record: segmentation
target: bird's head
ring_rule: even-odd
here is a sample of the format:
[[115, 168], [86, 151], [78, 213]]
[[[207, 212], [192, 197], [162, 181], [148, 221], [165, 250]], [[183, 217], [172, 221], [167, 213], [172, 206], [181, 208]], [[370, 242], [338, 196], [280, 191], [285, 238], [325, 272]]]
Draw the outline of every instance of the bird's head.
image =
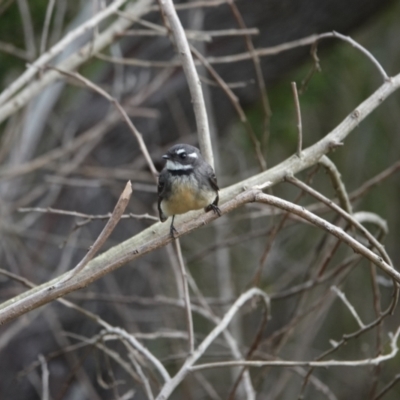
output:
[[193, 169], [198, 162], [202, 160], [202, 158], [199, 149], [193, 146], [185, 144], [177, 144], [170, 148], [164, 156], [163, 154], [163, 158], [167, 160], [166, 165], [167, 170], [189, 170]]

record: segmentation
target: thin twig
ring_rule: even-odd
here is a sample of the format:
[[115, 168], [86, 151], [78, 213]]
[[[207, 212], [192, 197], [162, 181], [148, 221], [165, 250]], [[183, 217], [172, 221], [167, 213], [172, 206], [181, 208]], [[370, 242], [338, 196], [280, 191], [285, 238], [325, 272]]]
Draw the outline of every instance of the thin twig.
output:
[[[269, 311], [270, 306], [269, 297], [265, 292], [257, 288], [252, 288], [240, 296], [231, 307], [217, 326], [213, 329], [196, 349], [192, 355], [188, 358], [180, 369], [172, 379], [164, 385], [156, 399], [159, 400], [164, 400], [168, 398], [174, 390], [182, 381], [193, 367], [194, 363], [201, 357], [212, 343], [225, 329], [242, 306], [249, 300], [255, 297], [260, 298], [265, 304]], [[237, 365], [242, 365], [240, 360]]]
[[339, 289], [337, 286], [333, 286], [332, 285], [331, 290], [335, 292], [337, 295], [347, 307], [351, 313], [361, 329], [365, 328], [365, 326], [352, 304], [350, 303], [345, 294], [341, 291]]
[[[313, 44], [318, 39], [318, 35], [312, 35], [307, 37], [275, 46], [264, 48], [255, 49], [256, 56], [261, 57], [269, 56], [278, 54], [282, 52], [291, 50], [296, 48]], [[109, 61], [116, 62], [128, 65], [145, 67], [164, 68], [180, 66], [181, 64], [179, 60], [164, 61], [150, 60], [145, 60], [130, 58], [111, 58], [104, 55], [97, 55], [98, 58], [105, 59]], [[225, 56], [210, 56], [206, 57], [207, 62], [211, 64], [231, 64], [231, 63], [243, 61], [251, 59], [251, 54], [246, 52]], [[195, 65], [200, 65], [199, 61], [195, 61]]]
[[374, 246], [378, 250], [385, 262], [392, 266], [392, 262], [383, 245], [355, 218], [323, 195], [304, 183], [292, 176], [287, 176], [286, 179], [290, 182], [308, 193], [334, 210], [348, 222], [353, 225], [363, 233], [373, 247]]
[[[229, 29], [219, 30], [205, 31], [185, 30], [185, 33], [188, 39], [199, 41], [211, 42], [213, 37], [230, 37], [234, 36], [255, 35], [259, 35], [259, 30], [256, 28], [249, 29]], [[135, 29], [126, 31], [121, 34], [121, 36], [167, 36], [168, 32], [163, 26], [161, 31], [157, 30], [143, 29]]]
[[[30, 208], [20, 208], [16, 211], [23, 213], [34, 212], [61, 215], [74, 217], [81, 218], [89, 220], [106, 220], [111, 219], [112, 213], [102, 214], [92, 215], [94, 214], [87, 214], [74, 211], [56, 209], [49, 207], [45, 208], [35, 207]], [[148, 214], [136, 214], [131, 213], [127, 214], [123, 214], [120, 219], [128, 219], [132, 218], [137, 219], [147, 219], [155, 221], [159, 221], [159, 218]]]
[[[49, 164], [53, 161], [58, 160], [75, 151], [87, 143], [99, 140], [103, 136], [114, 126], [120, 121], [120, 112], [116, 109], [109, 112], [104, 119], [75, 138], [69, 141], [62, 147], [53, 149], [29, 162], [10, 168], [0, 168], [0, 180], [17, 176], [23, 174], [30, 173]], [[148, 98], [158, 90], [172, 74], [173, 70], [160, 72], [152, 82], [145, 86], [128, 102], [133, 106], [140, 104]], [[132, 175], [132, 170], [128, 173], [127, 169], [123, 174], [110, 175], [110, 169], [86, 166], [81, 168], [85, 174], [88, 170], [90, 176], [93, 169], [100, 170], [104, 173], [107, 172], [106, 177], [109, 177], [126, 180], [131, 179]], [[143, 178], [143, 174], [137, 171], [133, 174], [141, 179], [148, 180]], [[146, 158], [142, 157], [143, 163], [140, 163], [140, 169], [146, 164]]]
[[[194, 279], [193, 279], [190, 274], [187, 270], [188, 281], [190, 285], [192, 290], [198, 297], [200, 303], [202, 307], [201, 309], [205, 314], [206, 318], [210, 319], [216, 326], [222, 321], [219, 317], [214, 314], [208, 303], [199, 289]], [[233, 358], [237, 360], [242, 360], [243, 357], [238, 344], [228, 329], [225, 329], [222, 333], [227, 344], [231, 351]], [[248, 370], [245, 370], [243, 376], [243, 388], [246, 395], [247, 400], [255, 400], [255, 391], [253, 387], [250, 375]]]
[[351, 45], [359, 50], [369, 58], [372, 63], [376, 66], [382, 76], [384, 81], [389, 81], [390, 79], [389, 77], [381, 65], [373, 55], [365, 48], [355, 41], [349, 36], [345, 36], [335, 31], [332, 33], [333, 37], [339, 38], [351, 44]]
[[158, 371], [163, 378], [166, 384], [171, 381], [171, 377], [160, 361], [145, 347], [141, 343], [135, 339], [135, 337], [127, 332], [123, 329], [118, 327], [113, 327], [109, 325], [105, 328], [105, 332], [115, 335], [125, 340], [131, 346], [150, 361]]
[[[25, 45], [26, 49], [29, 59], [32, 59], [36, 54], [35, 38], [32, 19], [29, 7], [27, 0], [17, 0], [18, 5], [22, 21], [24, 37]], [[1, 94], [0, 96], [0, 104], [1, 102]]]
[[341, 360], [315, 361], [283, 361], [279, 360], [273, 361], [230, 361], [210, 363], [202, 364], [188, 367], [191, 372], [205, 369], [240, 366], [255, 367], [262, 367], [271, 366], [269, 367], [307, 366], [315, 368], [340, 367], [355, 367], [377, 365], [394, 358], [397, 354], [399, 350], [397, 343], [400, 333], [400, 326], [394, 334], [390, 334], [390, 344], [391, 350], [388, 354], [379, 356], [374, 358], [369, 358], [362, 360], [351, 360], [353, 361]]
[[180, 271], [181, 275], [182, 283], [184, 297], [186, 316], [188, 333], [189, 341], [189, 355], [193, 354], [194, 350], [194, 336], [193, 321], [191, 309], [190, 295], [189, 292], [187, 276], [184, 262], [181, 249], [179, 238], [178, 237], [175, 241], [174, 240], [175, 244]]
[[352, 214], [353, 218], [362, 224], [366, 223], [370, 223], [376, 225], [381, 231], [386, 236], [389, 232], [387, 221], [378, 215], [372, 212], [362, 211], [357, 212]]
[[324, 166], [330, 177], [332, 182], [341, 206], [347, 213], [352, 214], [352, 206], [344, 184], [342, 178], [341, 180], [341, 175], [336, 166], [326, 155], [325, 155], [320, 158], [321, 159], [317, 162], [323, 166]]
[[399, 382], [400, 382], [400, 374], [396, 374], [393, 379], [380, 391], [376, 397], [374, 397], [374, 400], [378, 400], [382, 398], [391, 388]]
[[148, 400], [154, 400], [154, 395], [153, 395], [149, 381], [143, 371], [139, 363], [136, 359], [133, 354], [129, 354], [129, 357], [131, 361], [134, 366], [137, 373], [141, 379], [144, 387], [145, 392], [147, 396]]
[[85, 267], [88, 263], [97, 253], [103, 245], [113, 231], [120, 219], [128, 203], [132, 193], [131, 183], [132, 182], [128, 181], [114, 209], [110, 218], [100, 234], [93, 245], [89, 250], [85, 256], [74, 269], [73, 269], [58, 283], [60, 284], [65, 282], [80, 273]]
[[266, 170], [267, 165], [261, 149], [260, 143], [250, 124], [244, 111], [240, 104], [239, 100], [227, 84], [210, 64], [207, 60], [194, 46], [190, 46], [192, 52], [200, 61], [222, 89], [224, 90], [236, 111], [241, 121], [244, 125], [247, 133], [254, 147], [255, 153], [261, 169], [262, 171]]
[[117, 109], [128, 126], [138, 142], [140, 148], [147, 162], [148, 166], [152, 173], [156, 181], [157, 179], [158, 173], [152, 161], [146, 145], [141, 134], [137, 129], [118, 100], [111, 96], [111, 95], [88, 79], [76, 72], [63, 71], [58, 68], [48, 66], [49, 69], [53, 69], [61, 74], [75, 79], [82, 83], [89, 88], [93, 90], [104, 97], [112, 103]]
[[[221, 5], [226, 4], [226, 0], [207, 0], [203, 1], [202, 0], [198, 1], [194, 1], [189, 3], [187, 3], [176, 4], [175, 7], [176, 10], [184, 10], [202, 7], [206, 8], [211, 7], [217, 7]], [[156, 6], [151, 6], [148, 10], [154, 11], [158, 11], [160, 7]]]
[[9, 43], [4, 42], [0, 41], [0, 51], [13, 55], [24, 60], [29, 60], [29, 56], [25, 50], [17, 48], [17, 47]]
[[40, 353], [38, 357], [40, 362], [42, 370], [42, 395], [41, 400], [49, 400], [49, 372], [47, 364], [45, 357], [41, 354]]
[[[250, 35], [246, 34], [245, 37], [246, 46], [252, 58], [253, 63], [256, 75], [256, 79], [258, 84], [264, 113], [263, 134], [263, 142], [266, 146], [268, 142], [269, 136], [269, 131], [270, 119], [272, 114], [266, 88], [265, 80], [264, 79], [259, 56], [258, 56], [251, 37]], [[242, 15], [239, 9], [236, 4], [233, 0], [227, 0], [229, 6], [237, 22], [238, 26], [242, 29], [246, 29], [247, 27]]]
[[363, 196], [373, 187], [380, 184], [385, 180], [392, 175], [396, 173], [400, 170], [400, 161], [397, 161], [392, 165], [381, 172], [372, 178], [362, 184], [359, 188], [354, 191], [350, 193], [349, 198], [353, 201]]
[[291, 85], [295, 103], [296, 114], [297, 124], [298, 139], [297, 146], [297, 151], [296, 153], [299, 158], [301, 158], [302, 144], [303, 140], [302, 139], [302, 122], [300, 106], [299, 97], [298, 95], [296, 82], [291, 82]]
[[48, 5], [46, 11], [45, 20], [44, 22], [42, 34], [40, 46], [40, 54], [44, 53], [46, 48], [49, 29], [51, 18], [55, 3], [55, 0], [48, 0]]
[[304, 208], [274, 196], [268, 195], [258, 191], [254, 193], [255, 197], [254, 201], [262, 202], [277, 207], [295, 214], [305, 219], [314, 225], [335, 236], [353, 249], [357, 253], [361, 254], [391, 276], [396, 282], [400, 283], [400, 273], [392, 267], [393, 266], [387, 262], [391, 259], [385, 261], [385, 260], [356, 240], [340, 228], [339, 228], [334, 225], [310, 212]]

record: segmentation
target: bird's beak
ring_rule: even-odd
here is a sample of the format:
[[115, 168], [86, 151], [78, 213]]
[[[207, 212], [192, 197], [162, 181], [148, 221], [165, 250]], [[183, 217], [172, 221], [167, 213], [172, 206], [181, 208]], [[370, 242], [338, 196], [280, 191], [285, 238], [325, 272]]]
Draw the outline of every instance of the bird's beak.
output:
[[171, 158], [170, 157], [168, 154], [166, 154], [162, 156], [162, 158], [167, 160]]

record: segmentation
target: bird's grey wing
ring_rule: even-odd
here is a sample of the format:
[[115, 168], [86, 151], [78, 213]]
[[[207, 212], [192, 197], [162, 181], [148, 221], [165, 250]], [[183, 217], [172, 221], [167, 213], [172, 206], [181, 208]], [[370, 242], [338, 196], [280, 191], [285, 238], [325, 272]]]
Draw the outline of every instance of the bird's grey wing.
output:
[[211, 186], [215, 191], [219, 191], [219, 189], [216, 176], [212, 167], [208, 165], [207, 172], [207, 177], [208, 175], [209, 182]]
[[164, 222], [167, 218], [163, 213], [161, 209], [161, 201], [163, 200], [166, 189], [167, 183], [167, 177], [168, 171], [164, 169], [160, 174], [158, 178], [158, 205], [159, 217], [162, 222]]

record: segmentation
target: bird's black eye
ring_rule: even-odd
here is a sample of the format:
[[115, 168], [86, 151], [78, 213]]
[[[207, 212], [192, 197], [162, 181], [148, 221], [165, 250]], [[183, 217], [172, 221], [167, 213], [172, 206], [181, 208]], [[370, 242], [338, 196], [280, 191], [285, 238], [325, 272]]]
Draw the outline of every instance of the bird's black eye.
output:
[[179, 155], [181, 159], [185, 159], [187, 156], [188, 155], [184, 152], [180, 154]]

